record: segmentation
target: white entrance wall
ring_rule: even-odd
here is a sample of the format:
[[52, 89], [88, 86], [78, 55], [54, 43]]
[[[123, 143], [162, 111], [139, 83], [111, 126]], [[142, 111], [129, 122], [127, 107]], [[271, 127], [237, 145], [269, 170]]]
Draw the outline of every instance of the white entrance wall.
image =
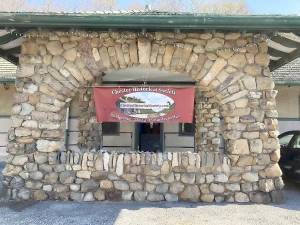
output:
[[[119, 151], [123, 152], [130, 151], [135, 151], [134, 144], [137, 138], [135, 134], [135, 127], [134, 123], [120, 123], [120, 131], [119, 135], [103, 135], [103, 149], [113, 151]], [[174, 124], [164, 124], [163, 128], [164, 136], [163, 134], [164, 140], [163, 139], [165, 148], [164, 151], [171, 152], [194, 151], [194, 136], [179, 135], [179, 123]], [[79, 122], [79, 118], [70, 118], [70, 123], [68, 134], [68, 140], [69, 148], [73, 150], [79, 151], [78, 145]]]

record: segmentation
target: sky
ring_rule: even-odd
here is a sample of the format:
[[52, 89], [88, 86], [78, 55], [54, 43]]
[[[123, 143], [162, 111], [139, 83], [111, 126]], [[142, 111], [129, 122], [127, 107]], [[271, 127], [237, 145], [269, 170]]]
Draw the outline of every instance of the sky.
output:
[[300, 14], [300, 0], [246, 0], [252, 14]]
[[[250, 14], [300, 14], [300, 0], [245, 0], [248, 7], [250, 11]], [[80, 1], [88, 2], [90, 0], [53, 0], [55, 1], [59, 4], [69, 9], [75, 6], [76, 6], [76, 1], [77, 3]], [[124, 9], [125, 9], [125, 11], [132, 1], [130, 0], [117, 0], [118, 4], [118, 9]], [[40, 4], [45, 1], [43, 0], [28, 0], [33, 4]], [[146, 0], [135, 0], [136, 2], [140, 2], [142, 5], [146, 5], [148, 1]], [[205, 0], [208, 2], [214, 0]]]

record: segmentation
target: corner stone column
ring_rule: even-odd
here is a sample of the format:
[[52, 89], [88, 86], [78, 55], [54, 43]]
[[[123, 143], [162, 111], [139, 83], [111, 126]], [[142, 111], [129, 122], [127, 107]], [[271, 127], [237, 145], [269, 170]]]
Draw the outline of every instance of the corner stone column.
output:
[[231, 170], [231, 174], [229, 178], [229, 183], [240, 182], [240, 192], [236, 192], [234, 197], [237, 202], [247, 202], [249, 201], [261, 203], [276, 202], [281, 202], [283, 198], [281, 189], [283, 188], [282, 173], [278, 163], [280, 156], [280, 147], [278, 139], [278, 126], [276, 104], [275, 99], [277, 92], [274, 88], [275, 86], [270, 74], [268, 67], [269, 62], [267, 52], [266, 44], [264, 41], [256, 45], [251, 44], [251, 48], [255, 48], [255, 64], [246, 65], [244, 71], [247, 73], [240, 79], [239, 86], [240, 91], [225, 98], [220, 101], [221, 110], [221, 114], [224, 118], [224, 137], [226, 141], [227, 156], [230, 158]]
[[98, 149], [101, 145], [101, 124], [96, 123], [96, 117], [95, 106], [93, 98], [92, 88], [86, 88], [79, 91], [79, 102], [80, 112], [79, 131], [80, 131], [79, 136], [79, 143], [80, 148], [83, 148], [87, 150], [96, 149]]
[[[8, 188], [11, 199], [30, 199], [32, 194], [29, 189], [38, 184], [37, 180], [43, 177], [42, 173], [38, 171], [38, 164], [50, 164], [56, 161], [58, 152], [64, 149], [63, 134], [64, 118], [63, 102], [54, 99], [39, 90], [38, 84], [32, 78], [24, 78], [18, 77], [16, 82], [17, 92], [14, 97], [14, 102], [11, 119], [12, 125], [9, 134], [9, 142], [7, 149], [9, 155], [6, 166], [3, 172], [4, 178], [4, 183]], [[28, 178], [31, 178], [36, 181], [27, 181]]]

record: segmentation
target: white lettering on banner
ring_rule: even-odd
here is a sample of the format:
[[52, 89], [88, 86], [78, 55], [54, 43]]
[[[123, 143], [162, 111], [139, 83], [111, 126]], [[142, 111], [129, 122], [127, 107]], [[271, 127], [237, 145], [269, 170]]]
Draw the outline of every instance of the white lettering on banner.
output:
[[174, 95], [176, 94], [176, 90], [169, 88], [160, 88], [154, 87], [156, 88], [148, 87], [133, 87], [129, 88], [125, 88], [113, 89], [112, 92], [113, 95], [128, 93], [135, 92], [157, 92], [166, 94], [170, 94]]
[[149, 109], [156, 108], [163, 109], [167, 109], [171, 106], [167, 104], [153, 104], [137, 103], [120, 103], [120, 108], [123, 109], [134, 109], [132, 108], [139, 109]]

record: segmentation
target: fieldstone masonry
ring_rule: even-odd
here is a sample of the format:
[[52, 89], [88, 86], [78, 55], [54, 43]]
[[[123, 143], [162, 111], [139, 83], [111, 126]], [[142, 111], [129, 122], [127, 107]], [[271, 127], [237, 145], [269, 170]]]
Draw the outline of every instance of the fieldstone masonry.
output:
[[[269, 60], [265, 38], [259, 34], [245, 33], [170, 33], [156, 32], [152, 33], [114, 32], [30, 32], [22, 46], [22, 53], [20, 57], [20, 69], [17, 80], [17, 92], [12, 114], [12, 127], [9, 133], [8, 158], [4, 174], [8, 193], [12, 199], [26, 200], [31, 199], [39, 200], [52, 199], [87, 201], [101, 200], [172, 201], [180, 200], [214, 202], [255, 202], [260, 203], [277, 202], [282, 200], [282, 173], [277, 163], [280, 157], [280, 146], [277, 138], [278, 132], [277, 115], [275, 99], [277, 93], [268, 68]], [[137, 152], [127, 153], [99, 152], [92, 150], [97, 142], [93, 135], [93, 108], [89, 86], [100, 80], [103, 72], [124, 69], [130, 67], [155, 68], [178, 72], [195, 79], [197, 92], [195, 111], [196, 135], [196, 144], [195, 153], [145, 153]], [[80, 90], [83, 107], [81, 122], [81, 152], [72, 152], [65, 148], [63, 143], [66, 107], [71, 100]], [[219, 151], [220, 135], [225, 139], [225, 152]]]

